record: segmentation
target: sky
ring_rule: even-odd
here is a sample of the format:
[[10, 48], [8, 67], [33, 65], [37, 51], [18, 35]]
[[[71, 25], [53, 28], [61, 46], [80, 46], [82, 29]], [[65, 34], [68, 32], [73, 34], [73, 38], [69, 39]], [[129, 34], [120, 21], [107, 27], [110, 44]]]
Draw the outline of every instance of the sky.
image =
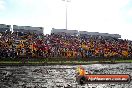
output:
[[132, 40], [132, 0], [70, 0], [70, 2], [66, 2], [66, 0], [0, 0], [0, 24], [20, 25], [21, 26], [31, 26], [38, 27], [36, 26], [44, 27], [44, 34], [50, 34], [52, 28], [61, 29], [65, 29], [66, 21], [66, 4], [67, 6], [67, 14], [68, 30], [75, 30], [82, 31], [95, 32], [106, 33], [115, 34], [119, 34], [121, 35], [123, 39], [127, 39]]

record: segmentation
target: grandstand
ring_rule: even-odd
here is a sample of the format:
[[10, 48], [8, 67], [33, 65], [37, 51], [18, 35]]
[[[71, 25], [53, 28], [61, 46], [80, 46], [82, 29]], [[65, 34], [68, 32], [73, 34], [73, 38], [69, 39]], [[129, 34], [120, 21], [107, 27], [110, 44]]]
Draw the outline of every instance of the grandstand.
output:
[[[132, 57], [132, 44], [130, 41], [126, 40], [120, 39], [122, 37], [118, 34], [112, 34], [95, 32], [79, 31], [79, 32], [76, 30], [56, 29], [53, 28], [51, 31], [51, 35], [46, 35], [46, 36], [39, 33], [42, 33], [42, 27], [21, 26], [20, 26], [14, 25], [13, 26], [14, 33], [7, 32], [3, 32], [5, 33], [1, 34], [0, 41], [0, 58], [18, 58], [22, 56], [22, 57], [35, 58], [61, 58], [61, 60], [63, 60], [62, 58], [74, 58], [74, 60], [78, 60], [79, 58], [88, 60], [91, 58], [92, 60], [96, 58], [98, 59], [105, 58], [109, 59], [114, 58], [123, 58], [127, 59]], [[18, 33], [16, 32], [24, 33], [24, 35], [18, 36]], [[2, 27], [0, 28], [6, 29], [6, 27]]]
[[35, 27], [27, 26], [23, 26], [13, 25], [13, 32], [27, 32], [40, 34], [43, 33], [43, 27]]
[[91, 37], [97, 37], [110, 38], [117, 38], [115, 39], [121, 38], [121, 35], [117, 34], [101, 33], [97, 32], [90, 32], [84, 31], [72, 30], [62, 29], [58, 29], [52, 28], [51, 33], [52, 34], [59, 34], [64, 33], [68, 35], [75, 35], [73, 36], [80, 35], [82, 37], [90, 38]]
[[58, 29], [52, 28], [51, 33], [52, 34], [65, 33], [66, 33], [67, 29]]
[[78, 35], [78, 30], [72, 30], [62, 29], [58, 29], [52, 28], [51, 33], [52, 34], [61, 34], [62, 33], [63, 34], [64, 33], [68, 35], [73, 35], [74, 36]]
[[82, 36], [83, 38], [83, 36], [88, 38], [89, 37], [97, 37], [101, 38], [99, 37], [108, 38], [116, 38], [117, 39], [121, 38], [121, 35], [117, 34], [112, 34], [106, 33], [92, 32], [83, 31], [79, 31], [80, 36]]
[[11, 25], [1, 24], [0, 25], [0, 32], [12, 31], [9, 29], [11, 29]]

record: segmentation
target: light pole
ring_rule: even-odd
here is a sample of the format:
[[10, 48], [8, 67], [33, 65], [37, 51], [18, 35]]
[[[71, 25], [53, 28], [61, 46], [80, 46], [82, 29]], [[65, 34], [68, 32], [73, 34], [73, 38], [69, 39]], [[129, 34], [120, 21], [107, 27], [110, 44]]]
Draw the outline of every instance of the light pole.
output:
[[68, 9], [67, 3], [71, 1], [69, 0], [61, 0], [65, 2], [66, 14], [66, 30], [67, 28], [67, 7]]

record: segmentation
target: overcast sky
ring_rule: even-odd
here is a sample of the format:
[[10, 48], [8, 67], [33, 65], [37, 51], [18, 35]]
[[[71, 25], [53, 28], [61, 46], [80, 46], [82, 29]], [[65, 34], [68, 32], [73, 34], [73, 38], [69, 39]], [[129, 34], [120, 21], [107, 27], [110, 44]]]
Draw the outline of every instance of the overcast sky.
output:
[[[132, 40], [132, 0], [71, 0], [71, 2], [68, 2], [68, 29], [71, 30], [87, 31], [92, 32], [111, 33], [123, 35], [122, 36], [123, 39], [128, 39]], [[0, 24], [9, 24], [13, 25], [13, 24], [17, 25], [30, 26], [40, 26], [44, 27], [44, 32], [45, 34], [49, 34], [52, 28], [63, 29], [65, 28], [65, 11], [66, 13], [65, 6], [66, 2], [65, 2], [61, 0], [0, 0]]]

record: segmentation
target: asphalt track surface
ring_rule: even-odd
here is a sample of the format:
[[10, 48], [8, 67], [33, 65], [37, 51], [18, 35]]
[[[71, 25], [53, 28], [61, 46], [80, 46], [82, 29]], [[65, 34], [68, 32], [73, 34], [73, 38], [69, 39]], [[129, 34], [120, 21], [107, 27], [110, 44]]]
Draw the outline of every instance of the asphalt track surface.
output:
[[[49, 66], [0, 66], [0, 88], [132, 88], [132, 80], [129, 84], [123, 83], [101, 84], [91, 84], [79, 85], [76, 81], [76, 76], [75, 78], [76, 72], [76, 67], [77, 69], [78, 65], [51, 65]], [[130, 74], [132, 77], [132, 63], [122, 63], [118, 64], [96, 64], [86, 65], [82, 65], [85, 69], [90, 71], [95, 74]]]

